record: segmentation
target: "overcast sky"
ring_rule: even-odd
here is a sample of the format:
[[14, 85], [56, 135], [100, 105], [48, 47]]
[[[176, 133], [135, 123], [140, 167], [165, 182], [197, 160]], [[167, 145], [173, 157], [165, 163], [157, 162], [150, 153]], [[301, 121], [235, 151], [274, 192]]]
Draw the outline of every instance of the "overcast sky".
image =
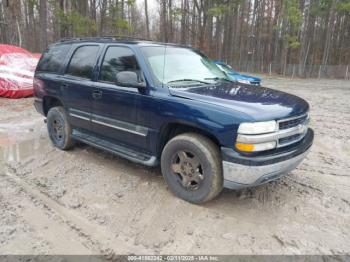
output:
[[[158, 1], [154, 0], [148, 0], [148, 9], [150, 14], [153, 13], [157, 10], [158, 4], [159, 4]], [[144, 7], [144, 0], [136, 0], [137, 5], [141, 7]]]

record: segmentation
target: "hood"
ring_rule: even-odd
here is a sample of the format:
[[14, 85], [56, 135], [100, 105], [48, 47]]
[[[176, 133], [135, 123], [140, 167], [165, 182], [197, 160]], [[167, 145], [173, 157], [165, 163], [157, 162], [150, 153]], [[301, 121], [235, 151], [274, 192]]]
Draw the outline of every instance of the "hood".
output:
[[255, 121], [262, 121], [276, 119], [276, 120], [299, 115], [305, 113], [309, 110], [309, 106], [307, 102], [301, 98], [287, 93], [267, 88], [233, 82], [221, 82], [214, 85], [199, 86], [183, 88], [168, 88], [171, 95], [222, 106], [248, 115]]

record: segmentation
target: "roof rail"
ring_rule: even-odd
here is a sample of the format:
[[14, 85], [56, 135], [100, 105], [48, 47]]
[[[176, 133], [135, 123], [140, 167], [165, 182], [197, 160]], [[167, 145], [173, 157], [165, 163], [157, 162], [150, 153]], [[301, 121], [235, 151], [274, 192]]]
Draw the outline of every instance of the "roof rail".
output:
[[59, 40], [59, 42], [73, 41], [90, 40], [129, 40], [133, 40], [138, 41], [136, 40], [143, 41], [152, 41], [151, 39], [147, 39], [143, 38], [133, 37], [118, 35], [112, 35], [110, 36], [103, 36], [85, 37], [66, 37]]
[[113, 37], [117, 39], [130, 40], [134, 40], [149, 41], [154, 41], [151, 39], [137, 37], [129, 36], [128, 36], [117, 35]]

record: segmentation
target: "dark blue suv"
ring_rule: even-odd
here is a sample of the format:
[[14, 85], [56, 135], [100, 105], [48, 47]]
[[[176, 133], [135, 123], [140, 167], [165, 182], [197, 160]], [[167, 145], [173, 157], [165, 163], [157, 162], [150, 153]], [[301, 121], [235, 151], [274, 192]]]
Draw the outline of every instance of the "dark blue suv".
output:
[[60, 149], [67, 150], [73, 146], [76, 140], [111, 152], [135, 162], [150, 166], [160, 165], [163, 176], [172, 192], [181, 198], [193, 203], [201, 203], [212, 199], [220, 193], [223, 187], [234, 189], [254, 186], [276, 179], [294, 169], [303, 159], [308, 152], [313, 142], [313, 131], [308, 127], [309, 117], [309, 104], [299, 97], [271, 89], [233, 82], [217, 66], [198, 50], [178, 45], [135, 40], [108, 38], [67, 39], [50, 46], [44, 53], [35, 71], [35, 108], [46, 117], [49, 136], [53, 144]]

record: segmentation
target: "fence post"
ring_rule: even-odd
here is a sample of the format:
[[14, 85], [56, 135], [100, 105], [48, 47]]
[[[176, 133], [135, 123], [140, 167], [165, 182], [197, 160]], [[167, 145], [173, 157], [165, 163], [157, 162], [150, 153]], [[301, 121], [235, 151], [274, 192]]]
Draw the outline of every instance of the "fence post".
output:
[[318, 75], [319, 80], [321, 76], [321, 69], [322, 65], [320, 65]]
[[293, 64], [292, 75], [292, 80], [294, 78], [295, 70], [295, 64]]
[[345, 79], [348, 79], [348, 76], [349, 66], [348, 64], [346, 68]]
[[269, 75], [272, 76], [272, 66], [270, 62], [269, 67]]

